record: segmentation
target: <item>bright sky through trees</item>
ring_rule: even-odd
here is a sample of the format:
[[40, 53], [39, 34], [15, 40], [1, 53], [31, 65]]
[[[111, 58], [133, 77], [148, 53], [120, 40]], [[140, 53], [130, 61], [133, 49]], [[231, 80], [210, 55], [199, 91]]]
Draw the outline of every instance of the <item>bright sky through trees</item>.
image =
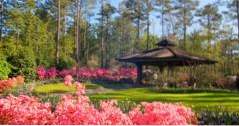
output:
[[[157, 15], [160, 15], [155, 12], [151, 12], [150, 19], [151, 23], [150, 27], [150, 31], [153, 35], [154, 34], [158, 36], [161, 36], [161, 22], [160, 20], [162, 19], [157, 18]], [[207, 4], [212, 3], [216, 3], [220, 1], [222, 4], [219, 8], [220, 11], [222, 11], [226, 9], [226, 7], [225, 3], [223, 3], [224, 1], [228, 1], [226, 0], [199, 0], [200, 5], [198, 6], [201, 7], [202, 7]], [[119, 5], [122, 0], [108, 0], [109, 2], [110, 3], [117, 8], [118, 8]], [[192, 25], [189, 30], [192, 31], [201, 29], [200, 28], [200, 24], [199, 26], [196, 22], [197, 25]], [[96, 13], [100, 10], [96, 9], [95, 11]], [[117, 14], [114, 15], [117, 16]], [[95, 22], [94, 20], [93, 22]]]

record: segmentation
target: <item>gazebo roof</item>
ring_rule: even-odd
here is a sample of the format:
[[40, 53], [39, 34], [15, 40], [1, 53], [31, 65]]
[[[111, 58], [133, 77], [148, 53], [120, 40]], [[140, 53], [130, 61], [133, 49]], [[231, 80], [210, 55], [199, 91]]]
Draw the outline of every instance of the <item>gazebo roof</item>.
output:
[[150, 50], [141, 52], [142, 53], [138, 53], [131, 55], [127, 56], [117, 59], [118, 60], [121, 62], [129, 62], [137, 64], [146, 65], [154, 65], [163, 67], [164, 66], [186, 66], [204, 64], [213, 64], [217, 62], [204, 57], [194, 55], [182, 50], [176, 48], [174, 43], [166, 39], [165, 39], [156, 44], [158, 45], [158, 47]]

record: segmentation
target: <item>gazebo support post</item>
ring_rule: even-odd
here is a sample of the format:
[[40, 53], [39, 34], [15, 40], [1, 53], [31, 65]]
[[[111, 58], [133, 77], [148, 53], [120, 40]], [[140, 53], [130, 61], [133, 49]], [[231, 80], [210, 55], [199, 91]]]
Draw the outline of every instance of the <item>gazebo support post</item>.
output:
[[142, 69], [143, 71], [142, 67], [143, 68], [142, 65], [143, 64], [136, 64], [137, 68], [137, 84], [142, 84]]

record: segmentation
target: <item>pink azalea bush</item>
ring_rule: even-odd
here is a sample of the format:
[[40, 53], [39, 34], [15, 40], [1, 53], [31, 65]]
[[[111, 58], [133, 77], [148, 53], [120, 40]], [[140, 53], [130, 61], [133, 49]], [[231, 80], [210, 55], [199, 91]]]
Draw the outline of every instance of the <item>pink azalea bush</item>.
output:
[[12, 125], [23, 124], [28, 125], [32, 124], [37, 125], [44, 124], [42, 125], [51, 124], [54, 119], [54, 115], [51, 111], [51, 108], [49, 103], [40, 103], [36, 98], [27, 96], [25, 95], [21, 95], [17, 97], [11, 96], [11, 95], [5, 98], [1, 99], [0, 100], [0, 123], [3, 124], [8, 124]]
[[37, 69], [37, 74], [39, 79], [42, 80], [46, 78], [47, 74], [47, 72], [45, 71], [47, 71], [43, 66], [39, 66]]
[[[196, 123], [196, 119], [193, 112], [192, 113], [191, 109], [186, 107], [182, 105], [170, 104], [166, 103], [154, 102], [152, 103], [143, 103], [129, 112], [129, 116], [133, 123], [133, 124], [140, 125], [155, 125], [159, 124], [168, 125], [179, 125], [194, 124]], [[142, 111], [143, 108], [143, 113]]]
[[47, 70], [47, 77], [51, 79], [52, 79], [56, 78], [58, 74], [57, 73], [57, 69], [54, 67], [53, 67]]
[[79, 124], [97, 124], [98, 111], [90, 104], [89, 105], [89, 100], [88, 98], [83, 96], [79, 98], [76, 98], [71, 95], [64, 95], [61, 100], [58, 104], [55, 111], [55, 116], [54, 124], [66, 125], [70, 125], [70, 124], [74, 125]]
[[117, 107], [117, 103], [118, 102], [110, 100], [112, 101], [102, 101], [100, 104], [100, 110], [99, 108], [100, 116], [100, 124], [109, 125], [131, 125], [133, 124], [129, 116], [128, 115], [128, 114], [123, 113], [121, 109]]
[[101, 101], [98, 109], [91, 103], [89, 98], [85, 94], [85, 86], [79, 82], [75, 82], [77, 90], [76, 95], [64, 95], [58, 103], [54, 112], [51, 108], [51, 104], [47, 103], [42, 103], [37, 100], [37, 98], [24, 95], [21, 95], [17, 97], [11, 95], [5, 98], [0, 98], [0, 124], [10, 124], [14, 125], [19, 124], [24, 124], [47, 125], [53, 124], [58, 125], [98, 125], [179, 125], [196, 124], [196, 120], [195, 115], [190, 108], [180, 105], [164, 103], [157, 102], [149, 103], [142, 103], [128, 113], [123, 113], [121, 109], [117, 106], [117, 102], [112, 100], [108, 101]]
[[48, 79], [53, 79], [57, 77], [58, 76], [58, 72], [56, 68], [54, 67], [47, 69], [45, 67], [41, 66], [39, 66], [36, 71], [39, 79], [41, 80]]
[[64, 69], [60, 71], [56, 70], [56, 68], [51, 68], [47, 69], [41, 66], [37, 68], [37, 72], [38, 78], [42, 80], [45, 79], [51, 79], [57, 77], [63, 78], [68, 75], [79, 78], [81, 80], [93, 80], [91, 79], [103, 80], [118, 81], [122, 79], [129, 79], [133, 80], [136, 78], [137, 74], [136, 69], [134, 68], [121, 68], [113, 70], [100, 68], [93, 69], [84, 67], [76, 69], [78, 68], [74, 67], [70, 69]]

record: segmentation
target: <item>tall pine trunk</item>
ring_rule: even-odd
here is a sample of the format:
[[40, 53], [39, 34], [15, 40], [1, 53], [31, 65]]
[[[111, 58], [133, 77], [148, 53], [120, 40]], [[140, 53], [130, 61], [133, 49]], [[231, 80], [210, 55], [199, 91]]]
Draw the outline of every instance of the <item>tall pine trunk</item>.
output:
[[207, 34], [207, 38], [209, 46], [210, 47], [211, 47], [211, 43], [210, 39], [211, 35], [211, 27], [210, 16], [208, 14], [207, 19], [207, 31], [208, 29]]
[[183, 44], [183, 48], [186, 48], [186, 44], [187, 38], [186, 33], [187, 35], [187, 26], [184, 24], [183, 32], [184, 30], [183, 34], [184, 32], [184, 39], [183, 42], [184, 40]]
[[136, 49], [134, 50], [138, 51], [139, 47], [140, 33], [140, 16], [138, 16], [137, 23], [137, 32], [135, 45]]
[[84, 62], [85, 66], [87, 64], [86, 61], [87, 63], [86, 59], [86, 55], [87, 41], [87, 22], [85, 22], [84, 28], [84, 32], [83, 37], [84, 35], [83, 39], [84, 38], [83, 48], [84, 50], [83, 49]]
[[[147, 41], [146, 39], [147, 45], [147, 51], [149, 48], [149, 32], [150, 20], [149, 18], [150, 14], [148, 9], [147, 11]], [[149, 1], [147, 1], [147, 6], [149, 10], [149, 2]]]
[[81, 43], [80, 38], [80, 29], [81, 31], [80, 24], [81, 19], [80, 21], [81, 6], [81, 0], [77, 0], [77, 7], [76, 22], [76, 32], [75, 30], [76, 34], [76, 54], [77, 66], [77, 80], [79, 80], [79, 74], [78, 76], [79, 72], [78, 71], [79, 71], [80, 59], [80, 41]]
[[[88, 65], [89, 55], [89, 51], [90, 45], [89, 40], [87, 43], [86, 41], [86, 65]], [[90, 27], [90, 24], [89, 26], [87, 26], [86, 32], [86, 36], [89, 34], [87, 34], [90, 30], [89, 31]], [[89, 15], [88, 17], [88, 22], [89, 22], [91, 18], [90, 17]], [[87, 41], [87, 37], [86, 40]]]
[[57, 24], [57, 36], [56, 40], [57, 38], [56, 43], [56, 62], [57, 66], [59, 63], [59, 59], [60, 53], [59, 55], [60, 51], [59, 53], [60, 49], [60, 40], [61, 28], [60, 24], [61, 26], [61, 13], [60, 15], [61, 9], [61, 5], [60, 1], [62, 0], [58, 0], [58, 9]]
[[162, 40], [165, 36], [164, 35], [164, 0], [162, 0], [162, 6], [161, 10], [162, 8], [161, 12], [162, 10], [161, 15], [161, 22], [162, 28], [161, 26], [162, 30]]
[[3, 27], [3, 17], [4, 7], [3, 2], [4, 1], [0, 2], [0, 43], [2, 41], [2, 37]]
[[239, 0], [236, 0], [236, 4], [237, 14], [237, 30], [238, 34], [237, 32], [238, 38], [237, 37], [238, 41], [239, 43]]
[[76, 22], [76, 32], [75, 30], [76, 34], [76, 57], [77, 63], [79, 66], [80, 58], [80, 41], [81, 43], [80, 38], [80, 15], [81, 7], [80, 3], [81, 5], [81, 0], [77, 0], [77, 7]]
[[137, 10], [136, 14], [137, 12], [137, 31], [135, 43], [135, 50], [133, 50], [137, 52], [139, 50], [139, 46], [140, 34], [140, 27], [141, 13], [140, 15], [141, 10], [139, 9], [141, 9], [140, 4], [140, 0], [137, 0], [137, 8], [136, 8]]
[[187, 38], [186, 39], [187, 35], [186, 37], [187, 33], [187, 23], [186, 25], [187, 21], [186, 16], [186, 12], [185, 3], [183, 6], [183, 35], [184, 33], [183, 37], [184, 35], [183, 42], [184, 40], [183, 44], [183, 48], [186, 48], [186, 44]]
[[106, 30], [105, 34], [106, 32], [105, 39], [105, 43], [106, 41], [107, 45], [105, 45], [105, 56], [106, 54], [105, 63], [105, 67], [108, 68], [109, 66], [110, 57], [109, 59], [110, 55], [109, 49], [110, 51], [109, 46], [110, 46], [109, 41], [109, 28], [108, 30], [109, 24], [109, 16], [106, 16]]
[[104, 12], [104, 0], [101, 0], [101, 68], [105, 67], [104, 66], [104, 17], [103, 12], [104, 14], [103, 10]]

